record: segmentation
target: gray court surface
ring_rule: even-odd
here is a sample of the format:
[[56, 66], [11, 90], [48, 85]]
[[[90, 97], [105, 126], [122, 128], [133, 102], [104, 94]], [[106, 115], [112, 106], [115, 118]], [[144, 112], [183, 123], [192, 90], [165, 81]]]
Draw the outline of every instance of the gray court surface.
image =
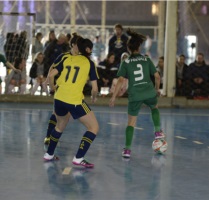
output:
[[136, 200], [209, 200], [209, 192], [208, 188], [209, 182], [209, 110], [205, 109], [177, 108], [160, 108], [162, 127], [167, 136], [168, 148], [167, 152], [163, 155], [158, 155], [153, 152], [151, 146], [154, 139], [152, 123], [149, 108], [143, 107], [138, 118], [133, 141], [131, 159], [126, 161], [121, 157], [121, 153], [124, 146], [125, 138], [125, 131], [127, 120], [126, 107], [120, 106], [113, 108], [106, 106], [90, 106], [95, 113], [100, 125], [100, 130], [98, 135], [88, 152], [86, 158], [95, 164], [94, 169], [75, 168], [71, 163], [85, 129], [78, 121], [70, 120], [68, 125], [57, 147], [56, 154], [60, 157], [60, 161], [54, 162], [43, 162], [43, 156], [45, 149], [43, 143], [49, 118], [52, 112], [53, 104], [38, 104], [0, 103], [0, 196], [0, 200]]

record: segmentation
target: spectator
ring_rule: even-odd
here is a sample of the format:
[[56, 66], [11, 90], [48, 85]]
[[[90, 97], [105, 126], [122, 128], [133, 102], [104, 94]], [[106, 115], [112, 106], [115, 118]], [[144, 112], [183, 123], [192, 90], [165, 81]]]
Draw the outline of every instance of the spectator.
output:
[[163, 83], [164, 71], [164, 56], [160, 56], [162, 57], [159, 57], [158, 63], [157, 67], [156, 67], [158, 72], [160, 75], [161, 80], [160, 83], [160, 89], [164, 88], [163, 87]]
[[7, 33], [6, 37], [6, 41], [4, 46], [4, 50], [7, 61], [11, 63], [14, 63], [15, 58], [17, 55], [16, 45], [17, 45], [18, 34], [12, 33]]
[[28, 59], [29, 51], [29, 45], [27, 39], [27, 33], [26, 31], [22, 31], [20, 34], [20, 35], [17, 40], [17, 44], [16, 48], [17, 47], [16, 49], [17, 53], [16, 57], [20, 58], [24, 58], [26, 60]]
[[50, 67], [56, 58], [61, 54], [65, 52], [69, 51], [69, 46], [66, 42], [66, 36], [63, 34], [61, 32], [58, 36], [58, 38], [49, 44], [45, 50], [44, 53], [47, 65]]
[[[11, 63], [7, 61], [3, 54], [0, 54], [0, 63], [1, 61], [4, 65], [5, 66], [9, 68], [14, 70], [15, 72], [20, 73], [21, 71], [15, 68]], [[0, 94], [2, 94], [2, 85], [1, 87], [2, 80], [0, 76]]]
[[[123, 83], [120, 90], [119, 91], [117, 95], [119, 96], [123, 96], [126, 91], [127, 91], [128, 85], [128, 79], [126, 78], [124, 78]], [[119, 78], [114, 78], [111, 86], [110, 93], [114, 93], [115, 87], [117, 83], [118, 79]], [[121, 55], [121, 63], [126, 59], [129, 57], [129, 53], [125, 52]]]
[[6, 85], [7, 88], [8, 86], [8, 94], [14, 93], [14, 88], [17, 86], [19, 90], [18, 90], [20, 94], [24, 94], [26, 89], [26, 60], [23, 58], [16, 58], [14, 64], [14, 66], [15, 68], [20, 70], [22, 72], [20, 73], [13, 70], [10, 73], [7, 77], [5, 81]]
[[206, 64], [205, 62], [203, 53], [198, 53], [196, 57], [196, 58], [195, 62], [191, 63], [188, 68], [185, 75], [186, 80], [185, 83], [185, 93], [188, 98], [192, 98], [196, 96], [200, 96], [207, 97], [209, 92], [208, 93], [208, 89], [209, 83], [208, 85], [209, 77], [209, 68]]
[[128, 37], [124, 34], [123, 33], [123, 28], [121, 24], [116, 24], [114, 28], [115, 34], [110, 38], [109, 43], [109, 53], [114, 53], [115, 55], [115, 62], [116, 66], [120, 67], [120, 61], [122, 53], [126, 52], [127, 50], [127, 45]]
[[188, 67], [188, 66], [185, 62], [185, 57], [183, 54], [178, 57], [178, 60], [176, 64], [176, 95], [183, 96], [185, 95], [184, 87], [185, 83], [185, 77], [186, 71]]
[[35, 79], [33, 88], [32, 89], [31, 94], [34, 95], [37, 90], [39, 86], [41, 86], [48, 96], [47, 84], [42, 84], [45, 82], [48, 72], [49, 67], [48, 67], [44, 61], [44, 56], [42, 52], [37, 52], [35, 56], [34, 61], [30, 70], [29, 76], [33, 79]]
[[45, 50], [49, 44], [50, 44], [54, 41], [56, 40], [56, 36], [54, 30], [51, 30], [48, 35], [48, 40], [45, 42], [44, 47], [44, 52]]
[[112, 84], [113, 79], [115, 78], [117, 73], [118, 69], [119, 68], [115, 67], [115, 57], [114, 53], [109, 53], [105, 59], [104, 61], [100, 62], [97, 68], [100, 79], [98, 81], [98, 87], [100, 92], [102, 86], [103, 87], [108, 87], [110, 88]]
[[41, 32], [38, 32], [36, 35], [34, 46], [32, 48], [32, 53], [33, 57], [34, 57], [36, 53], [41, 52], [43, 52], [43, 45], [41, 41], [42, 41], [43, 35]]
[[95, 60], [96, 64], [97, 63], [101, 62], [101, 57], [102, 53], [105, 49], [105, 45], [101, 42], [100, 37], [101, 36], [96, 36], [95, 39], [94, 43], [92, 44], [94, 44], [92, 52], [93, 59]]

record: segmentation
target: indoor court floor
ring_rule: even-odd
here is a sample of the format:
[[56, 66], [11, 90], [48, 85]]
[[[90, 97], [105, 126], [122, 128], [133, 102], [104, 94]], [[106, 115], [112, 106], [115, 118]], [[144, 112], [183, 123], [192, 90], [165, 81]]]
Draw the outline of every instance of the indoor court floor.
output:
[[154, 153], [151, 147], [154, 139], [152, 123], [149, 108], [143, 107], [138, 118], [133, 141], [131, 159], [127, 160], [122, 159], [121, 154], [125, 140], [124, 134], [127, 122], [126, 107], [124, 106], [110, 108], [107, 106], [90, 106], [95, 113], [100, 125], [100, 130], [98, 135], [92, 144], [86, 156], [88, 160], [95, 164], [94, 169], [87, 169], [75, 167], [71, 163], [85, 129], [78, 121], [70, 120], [69, 124], [63, 134], [57, 148], [56, 153], [61, 159], [55, 162], [43, 162], [43, 156], [45, 149], [43, 143], [49, 118], [52, 112], [53, 104], [30, 104], [8, 103], [0, 103], [0, 200], [137, 200], [209, 200], [209, 111], [205, 109], [177, 108], [160, 108], [162, 127], [167, 136], [168, 148], [167, 152], [163, 155], [158, 155]]

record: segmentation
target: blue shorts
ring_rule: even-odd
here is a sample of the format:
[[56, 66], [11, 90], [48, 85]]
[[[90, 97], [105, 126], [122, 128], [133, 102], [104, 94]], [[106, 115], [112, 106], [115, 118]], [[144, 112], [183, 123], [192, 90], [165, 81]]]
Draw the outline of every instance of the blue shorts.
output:
[[65, 116], [68, 112], [72, 115], [73, 119], [77, 119], [85, 115], [91, 111], [90, 107], [87, 104], [87, 103], [83, 100], [82, 104], [79, 105], [69, 104], [59, 100], [55, 99], [54, 102], [54, 110], [56, 114], [56, 115], [61, 116]]

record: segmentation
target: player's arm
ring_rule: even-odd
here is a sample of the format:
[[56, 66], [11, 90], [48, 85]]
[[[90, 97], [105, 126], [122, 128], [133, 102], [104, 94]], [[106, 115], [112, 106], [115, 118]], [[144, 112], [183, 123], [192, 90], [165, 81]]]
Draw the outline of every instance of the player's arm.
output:
[[95, 81], [91, 81], [92, 88], [91, 93], [92, 102], [95, 103], [97, 99], [98, 89], [97, 80], [93, 80]]
[[50, 91], [55, 91], [56, 87], [54, 84], [54, 80], [55, 76], [59, 73], [57, 69], [53, 69], [49, 72], [48, 77], [49, 83]]
[[161, 93], [159, 89], [160, 85], [160, 78], [161, 80], [159, 73], [157, 72], [156, 71], [154, 75], [155, 81], [155, 88], [157, 92], [158, 95], [160, 95], [160, 93]]
[[124, 81], [124, 77], [120, 76], [118, 79], [117, 83], [115, 87], [115, 89], [111, 98], [109, 104], [110, 107], [114, 106], [115, 100], [121, 88]]

